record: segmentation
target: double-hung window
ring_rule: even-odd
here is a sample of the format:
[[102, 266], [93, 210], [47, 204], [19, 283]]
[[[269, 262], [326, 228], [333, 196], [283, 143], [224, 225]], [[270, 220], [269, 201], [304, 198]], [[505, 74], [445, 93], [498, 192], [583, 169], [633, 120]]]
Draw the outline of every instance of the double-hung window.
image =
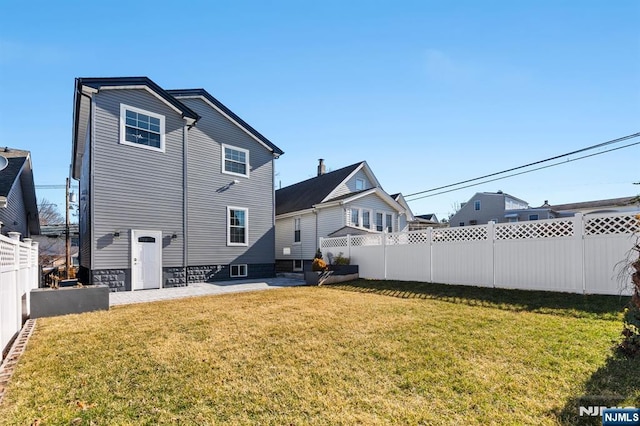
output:
[[363, 211], [362, 216], [363, 220], [362, 221], [362, 226], [369, 229], [371, 228], [370, 217], [370, 211], [365, 211], [367, 210]]
[[227, 207], [227, 245], [232, 246], [248, 246], [248, 209], [236, 207]]
[[245, 177], [249, 177], [249, 150], [244, 149], [223, 144], [222, 147], [223, 154], [222, 165], [222, 172], [225, 173]]
[[161, 115], [123, 104], [120, 104], [120, 143], [126, 145], [134, 146], [161, 152], [165, 152], [165, 117]]
[[294, 221], [294, 242], [299, 243], [301, 240], [301, 219], [299, 218], [295, 218]]
[[480, 200], [476, 200], [474, 203], [474, 210], [476, 211], [480, 211], [481, 209], [481, 202]]
[[393, 231], [393, 215], [391, 214], [386, 214], [386, 224], [387, 232], [392, 233]]
[[384, 228], [383, 221], [384, 217], [383, 213], [376, 213], [376, 231], [381, 232], [385, 229]]
[[356, 227], [360, 226], [360, 222], [359, 217], [360, 212], [359, 209], [353, 208], [351, 210], [351, 225]]

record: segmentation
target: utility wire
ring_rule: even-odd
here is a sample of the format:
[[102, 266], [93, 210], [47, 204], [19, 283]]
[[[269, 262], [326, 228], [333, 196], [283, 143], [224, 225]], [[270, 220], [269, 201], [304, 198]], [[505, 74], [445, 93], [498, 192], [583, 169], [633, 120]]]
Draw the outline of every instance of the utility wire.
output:
[[[565, 161], [543, 166], [528, 170], [511, 174], [480, 182], [467, 185], [460, 187], [418, 197], [411, 200], [407, 200], [407, 203], [421, 199], [452, 192], [462, 189], [480, 185], [486, 183], [492, 182], [527, 173], [552, 167], [587, 158], [618, 150], [640, 144], [640, 141], [603, 151], [571, 159]], [[448, 185], [440, 188], [446, 188], [453, 185]], [[477, 179], [467, 180], [466, 182], [470, 182]], [[489, 176], [493, 176], [496, 174], [488, 175]], [[511, 170], [516, 170], [516, 168]]]
[[[516, 167], [478, 177], [477, 178], [469, 179], [455, 183], [442, 186], [406, 195], [405, 197], [410, 197], [424, 193], [431, 192], [480, 180], [506, 173], [547, 162], [572, 155], [617, 143], [640, 136], [640, 132], [625, 136], [594, 145], [570, 152]], [[460, 189], [475, 185], [471, 185], [458, 188]], [[415, 199], [425, 198], [423, 196]], [[434, 195], [442, 194], [442, 192]], [[488, 183], [494, 180], [489, 180]]]

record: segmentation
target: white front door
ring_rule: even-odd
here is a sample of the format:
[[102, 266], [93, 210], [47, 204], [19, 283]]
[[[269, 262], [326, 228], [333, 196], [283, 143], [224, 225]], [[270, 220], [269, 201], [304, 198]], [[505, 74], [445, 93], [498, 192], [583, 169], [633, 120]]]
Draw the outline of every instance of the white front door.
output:
[[156, 289], [161, 287], [162, 275], [162, 235], [161, 231], [132, 230], [131, 240], [132, 270], [132, 290], [151, 289]]

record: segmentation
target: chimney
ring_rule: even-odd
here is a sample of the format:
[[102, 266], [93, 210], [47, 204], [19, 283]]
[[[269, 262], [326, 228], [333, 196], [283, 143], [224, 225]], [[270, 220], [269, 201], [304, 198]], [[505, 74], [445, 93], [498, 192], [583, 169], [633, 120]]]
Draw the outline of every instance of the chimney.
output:
[[317, 170], [317, 175], [320, 176], [326, 173], [326, 169], [324, 162], [324, 159], [318, 159], [319, 162]]

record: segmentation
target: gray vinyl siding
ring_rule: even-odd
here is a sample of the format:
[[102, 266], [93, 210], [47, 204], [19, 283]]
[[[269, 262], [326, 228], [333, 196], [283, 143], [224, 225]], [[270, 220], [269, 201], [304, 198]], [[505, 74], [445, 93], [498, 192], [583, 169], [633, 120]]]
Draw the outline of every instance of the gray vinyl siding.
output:
[[[450, 220], [450, 226], [455, 227], [460, 226], [460, 222], [464, 222], [464, 226], [469, 226], [471, 220], [476, 220], [478, 224], [486, 224], [489, 220], [496, 219], [500, 222], [505, 222], [505, 203], [504, 194], [486, 194], [478, 193], [455, 213]], [[480, 210], [475, 211], [475, 201], [480, 201]]]
[[7, 195], [7, 207], [0, 209], [0, 220], [3, 224], [2, 229], [2, 234], [6, 235], [10, 232], [19, 232], [23, 238], [25, 237], [29, 237], [28, 230], [26, 209], [25, 208], [21, 180], [17, 178], [12, 188]]
[[345, 208], [342, 206], [332, 206], [334, 207], [323, 208], [318, 211], [318, 236], [325, 237], [345, 226]]
[[363, 169], [360, 169], [355, 175], [345, 182], [340, 184], [336, 188], [332, 193], [332, 198], [354, 192], [357, 192], [356, 187], [356, 179], [363, 179], [365, 184], [364, 189], [370, 189], [374, 186], [369, 179]]
[[[189, 129], [187, 150], [188, 162], [188, 264], [193, 265], [204, 265], [238, 263], [257, 264], [274, 263], [275, 235], [273, 209], [274, 202], [273, 167], [274, 156], [270, 151], [209, 105], [200, 99], [179, 98], [179, 100], [201, 116], [195, 127]], [[248, 246], [227, 246], [227, 206], [244, 208], [248, 209], [248, 219], [249, 237]], [[222, 144], [248, 150], [250, 166], [249, 178], [222, 173]], [[239, 180], [238, 184], [231, 184], [235, 180]]]
[[[130, 264], [130, 229], [161, 230], [163, 234], [162, 258], [164, 267], [182, 266], [183, 258], [183, 140], [184, 121], [179, 114], [145, 90], [105, 90], [95, 94], [93, 169], [93, 198], [92, 215], [94, 263], [91, 269], [127, 268]], [[119, 144], [120, 103], [165, 116], [165, 153]], [[120, 238], [114, 239], [113, 234], [116, 229], [120, 232]], [[173, 232], [177, 233], [177, 239], [169, 238]]]
[[[301, 222], [301, 239], [300, 243], [294, 243], [294, 217], [289, 217], [277, 220], [276, 254], [276, 259], [312, 259], [315, 255], [317, 247], [316, 228], [316, 216], [312, 213], [308, 213], [300, 216]], [[282, 250], [286, 247], [290, 248], [290, 255], [284, 255]]]
[[90, 155], [91, 151], [90, 130], [90, 125], [86, 128], [87, 136], [86, 134], [85, 150], [81, 165], [79, 185], [79, 224], [79, 264], [87, 269], [91, 269], [91, 249], [92, 243], [91, 232], [90, 177], [90, 168], [91, 160]]

